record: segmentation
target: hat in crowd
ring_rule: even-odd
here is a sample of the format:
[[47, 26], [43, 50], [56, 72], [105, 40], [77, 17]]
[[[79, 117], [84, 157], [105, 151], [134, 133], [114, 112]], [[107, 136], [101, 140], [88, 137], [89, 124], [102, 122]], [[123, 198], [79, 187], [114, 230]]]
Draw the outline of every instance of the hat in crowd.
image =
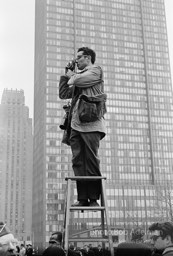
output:
[[52, 234], [50, 238], [49, 243], [55, 242], [55, 243], [59, 242], [57, 243], [62, 243], [62, 233], [60, 232], [56, 232], [52, 233]]
[[2, 222], [0, 222], [0, 237], [2, 237], [3, 236], [11, 233], [9, 229], [6, 225], [7, 224], [5, 224]]

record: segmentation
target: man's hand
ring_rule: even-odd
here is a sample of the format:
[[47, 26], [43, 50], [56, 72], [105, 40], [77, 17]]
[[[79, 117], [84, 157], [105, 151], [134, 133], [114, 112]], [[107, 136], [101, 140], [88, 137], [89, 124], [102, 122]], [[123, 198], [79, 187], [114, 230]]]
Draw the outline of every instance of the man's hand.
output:
[[66, 73], [66, 75], [69, 79], [70, 78], [75, 74], [75, 72], [70, 70], [69, 68]]
[[76, 60], [74, 59], [72, 59], [72, 60], [68, 62], [65, 68], [65, 74], [66, 74], [68, 70], [74, 71], [75, 69]]

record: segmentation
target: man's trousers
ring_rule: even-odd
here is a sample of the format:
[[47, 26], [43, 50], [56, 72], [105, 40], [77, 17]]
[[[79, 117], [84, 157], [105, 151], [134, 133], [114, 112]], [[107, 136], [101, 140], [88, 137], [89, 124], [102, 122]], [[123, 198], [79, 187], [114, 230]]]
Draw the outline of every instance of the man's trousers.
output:
[[[75, 176], [101, 176], [100, 167], [100, 161], [98, 156], [99, 144], [100, 146], [101, 133], [99, 132], [88, 132], [86, 133], [77, 131], [73, 129], [71, 130], [70, 143], [70, 144], [72, 152], [72, 165], [74, 172]], [[77, 181], [77, 186], [78, 200], [98, 200], [101, 192], [100, 180], [96, 181]]]

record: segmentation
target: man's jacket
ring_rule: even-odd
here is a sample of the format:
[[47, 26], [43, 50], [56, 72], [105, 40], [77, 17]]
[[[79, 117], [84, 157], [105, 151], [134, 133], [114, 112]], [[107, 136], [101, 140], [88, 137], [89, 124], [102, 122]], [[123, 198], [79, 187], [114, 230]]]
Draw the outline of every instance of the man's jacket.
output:
[[80, 121], [78, 113], [79, 96], [82, 95], [93, 96], [101, 94], [104, 94], [104, 90], [103, 73], [101, 67], [93, 65], [87, 67], [79, 73], [76, 74], [69, 79], [66, 75], [64, 75], [60, 77], [59, 88], [59, 97], [62, 99], [72, 99], [71, 104], [72, 105], [71, 112], [71, 121], [70, 119], [71, 128], [81, 132], [101, 132], [102, 134], [102, 139], [105, 135], [105, 122], [104, 118], [102, 118], [96, 121], [92, 122], [88, 122], [84, 123]]

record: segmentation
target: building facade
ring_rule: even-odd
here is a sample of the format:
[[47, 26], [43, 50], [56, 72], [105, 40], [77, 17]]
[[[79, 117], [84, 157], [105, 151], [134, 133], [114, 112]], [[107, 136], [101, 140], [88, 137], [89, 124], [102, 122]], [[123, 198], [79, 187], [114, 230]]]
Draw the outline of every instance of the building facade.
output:
[[[67, 102], [59, 99], [58, 92], [58, 86], [60, 75], [64, 73], [65, 64], [74, 57], [78, 48], [82, 46], [88, 46], [95, 50], [97, 55], [96, 63], [102, 67], [104, 72], [105, 91], [107, 95], [107, 135], [101, 143], [100, 153], [102, 174], [107, 177], [107, 194], [112, 228], [128, 230], [127, 238], [130, 239], [129, 231], [135, 226], [142, 226], [146, 231], [149, 224], [156, 219], [170, 218], [167, 203], [163, 199], [160, 203], [157, 196], [160, 192], [164, 195], [168, 192], [173, 193], [170, 183], [173, 177], [173, 123], [172, 90], [168, 46], [164, 0], [74, 0], [36, 0], [35, 35], [35, 82], [34, 115], [34, 182], [33, 229], [38, 246], [45, 246], [48, 241], [51, 232], [58, 230], [63, 230], [65, 192], [66, 186], [64, 178], [72, 173], [71, 164], [71, 153], [69, 148], [61, 143], [62, 135], [59, 125], [64, 114], [62, 107]], [[98, 213], [83, 213], [75, 212], [71, 229], [79, 232], [98, 225]], [[163, 214], [158, 214], [158, 207], [163, 209]]]
[[0, 107], [0, 179], [0, 206], [1, 204], [0, 213], [0, 219], [7, 224], [14, 235], [19, 241], [32, 240], [32, 182], [33, 160], [33, 144], [32, 125], [32, 121], [29, 117], [29, 110], [25, 103], [24, 92], [21, 90], [12, 90], [4, 89], [2, 96]]

